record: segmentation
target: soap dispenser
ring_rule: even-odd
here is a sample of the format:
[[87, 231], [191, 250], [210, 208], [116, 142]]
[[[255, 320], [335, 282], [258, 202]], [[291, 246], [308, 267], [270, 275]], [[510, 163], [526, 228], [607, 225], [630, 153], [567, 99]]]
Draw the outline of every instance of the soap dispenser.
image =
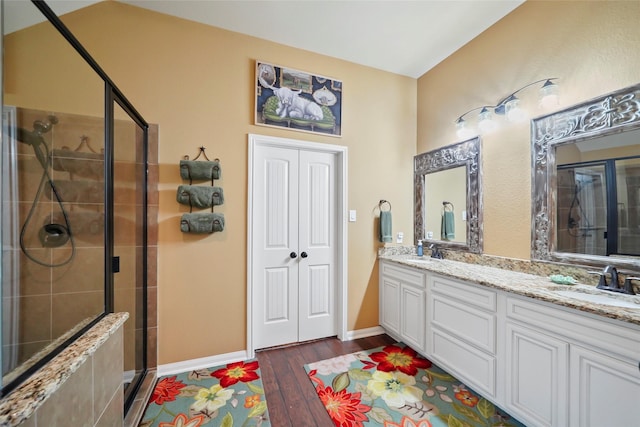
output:
[[422, 255], [423, 257], [423, 247], [422, 240], [418, 240], [417, 251], [417, 255], [421, 257]]

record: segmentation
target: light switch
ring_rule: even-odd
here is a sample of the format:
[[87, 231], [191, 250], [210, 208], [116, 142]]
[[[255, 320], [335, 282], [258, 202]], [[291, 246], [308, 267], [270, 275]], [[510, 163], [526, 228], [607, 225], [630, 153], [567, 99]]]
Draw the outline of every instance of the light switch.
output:
[[427, 239], [433, 239], [433, 231], [427, 231], [426, 235]]
[[466, 221], [467, 219], [467, 214], [466, 210], [462, 210], [464, 211], [461, 211], [462, 221]]
[[350, 210], [349, 213], [349, 221], [351, 222], [355, 222], [356, 220], [356, 210]]

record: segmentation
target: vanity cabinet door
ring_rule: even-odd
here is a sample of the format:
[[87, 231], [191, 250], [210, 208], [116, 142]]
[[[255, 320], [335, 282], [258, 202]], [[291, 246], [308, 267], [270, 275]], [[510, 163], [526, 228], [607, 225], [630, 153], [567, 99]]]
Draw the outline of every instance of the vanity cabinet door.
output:
[[[506, 371], [506, 409], [526, 425], [563, 427], [568, 425], [568, 413], [569, 343], [552, 336], [516, 323], [508, 321], [506, 325], [507, 338]], [[611, 425], [606, 423], [599, 426]]]
[[399, 281], [385, 275], [381, 275], [380, 279], [379, 312], [379, 320], [380, 324], [388, 334], [397, 339], [400, 339], [400, 290], [401, 286]]
[[380, 270], [379, 320], [380, 324], [390, 336], [403, 342], [422, 354], [425, 349], [425, 324], [426, 286], [425, 273], [415, 269], [381, 261]]
[[425, 290], [412, 285], [403, 283], [401, 286], [401, 310], [400, 314], [401, 320], [401, 337], [405, 343], [420, 353], [424, 353], [425, 349], [425, 316], [426, 294]]
[[640, 371], [636, 362], [626, 361], [598, 352], [575, 345], [571, 349], [571, 427], [628, 426], [640, 425]]

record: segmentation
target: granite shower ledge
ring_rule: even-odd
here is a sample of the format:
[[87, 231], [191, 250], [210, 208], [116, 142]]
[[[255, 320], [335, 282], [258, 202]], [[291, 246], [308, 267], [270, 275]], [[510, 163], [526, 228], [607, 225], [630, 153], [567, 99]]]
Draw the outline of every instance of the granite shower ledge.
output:
[[8, 395], [0, 400], [0, 427], [15, 427], [28, 418], [54, 393], [58, 390], [71, 375], [115, 332], [120, 328], [129, 317], [128, 312], [108, 314], [95, 325], [35, 373]]
[[640, 309], [625, 308], [588, 302], [569, 297], [559, 295], [553, 292], [563, 288], [593, 289], [593, 287], [585, 285], [567, 286], [554, 284], [546, 277], [520, 272], [444, 259], [432, 259], [428, 257], [418, 258], [414, 255], [380, 255], [379, 258], [415, 268], [429, 271], [453, 278], [475, 283], [488, 287], [575, 309], [582, 311], [617, 320], [640, 325]]

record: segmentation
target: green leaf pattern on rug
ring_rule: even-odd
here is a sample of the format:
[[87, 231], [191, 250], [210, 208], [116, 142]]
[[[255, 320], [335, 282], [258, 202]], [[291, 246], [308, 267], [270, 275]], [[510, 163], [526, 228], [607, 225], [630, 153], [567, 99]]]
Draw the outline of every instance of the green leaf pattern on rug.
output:
[[257, 386], [251, 383], [247, 383], [247, 387], [252, 391], [257, 394], [259, 394], [264, 395], [264, 391], [262, 387]]
[[181, 389], [181, 390], [178, 396], [181, 397], [192, 397], [196, 396], [202, 387], [195, 385], [188, 385]]
[[343, 372], [335, 377], [332, 382], [332, 387], [335, 392], [338, 392], [343, 390], [347, 388], [350, 384], [351, 383], [348, 372]]
[[220, 426], [221, 427], [233, 427], [233, 418], [231, 414], [229, 413], [227, 413], [223, 418], [221, 423]]
[[494, 405], [489, 401], [483, 398], [481, 398], [477, 406], [479, 412], [481, 413], [484, 418], [488, 419], [493, 416], [496, 412], [496, 409]]
[[389, 422], [393, 421], [393, 417], [384, 409], [380, 407], [372, 407], [371, 411], [368, 414], [369, 417], [377, 422], [381, 425], [384, 425], [385, 422]]
[[[485, 422], [474, 410], [470, 408], [456, 403], [452, 403], [453, 408], [460, 414], [466, 417], [479, 424], [484, 424]], [[490, 417], [485, 417], [483, 418], [487, 419]]]
[[358, 369], [351, 369], [348, 371], [349, 377], [355, 381], [367, 381], [372, 378], [371, 372], [362, 369], [356, 368]]

